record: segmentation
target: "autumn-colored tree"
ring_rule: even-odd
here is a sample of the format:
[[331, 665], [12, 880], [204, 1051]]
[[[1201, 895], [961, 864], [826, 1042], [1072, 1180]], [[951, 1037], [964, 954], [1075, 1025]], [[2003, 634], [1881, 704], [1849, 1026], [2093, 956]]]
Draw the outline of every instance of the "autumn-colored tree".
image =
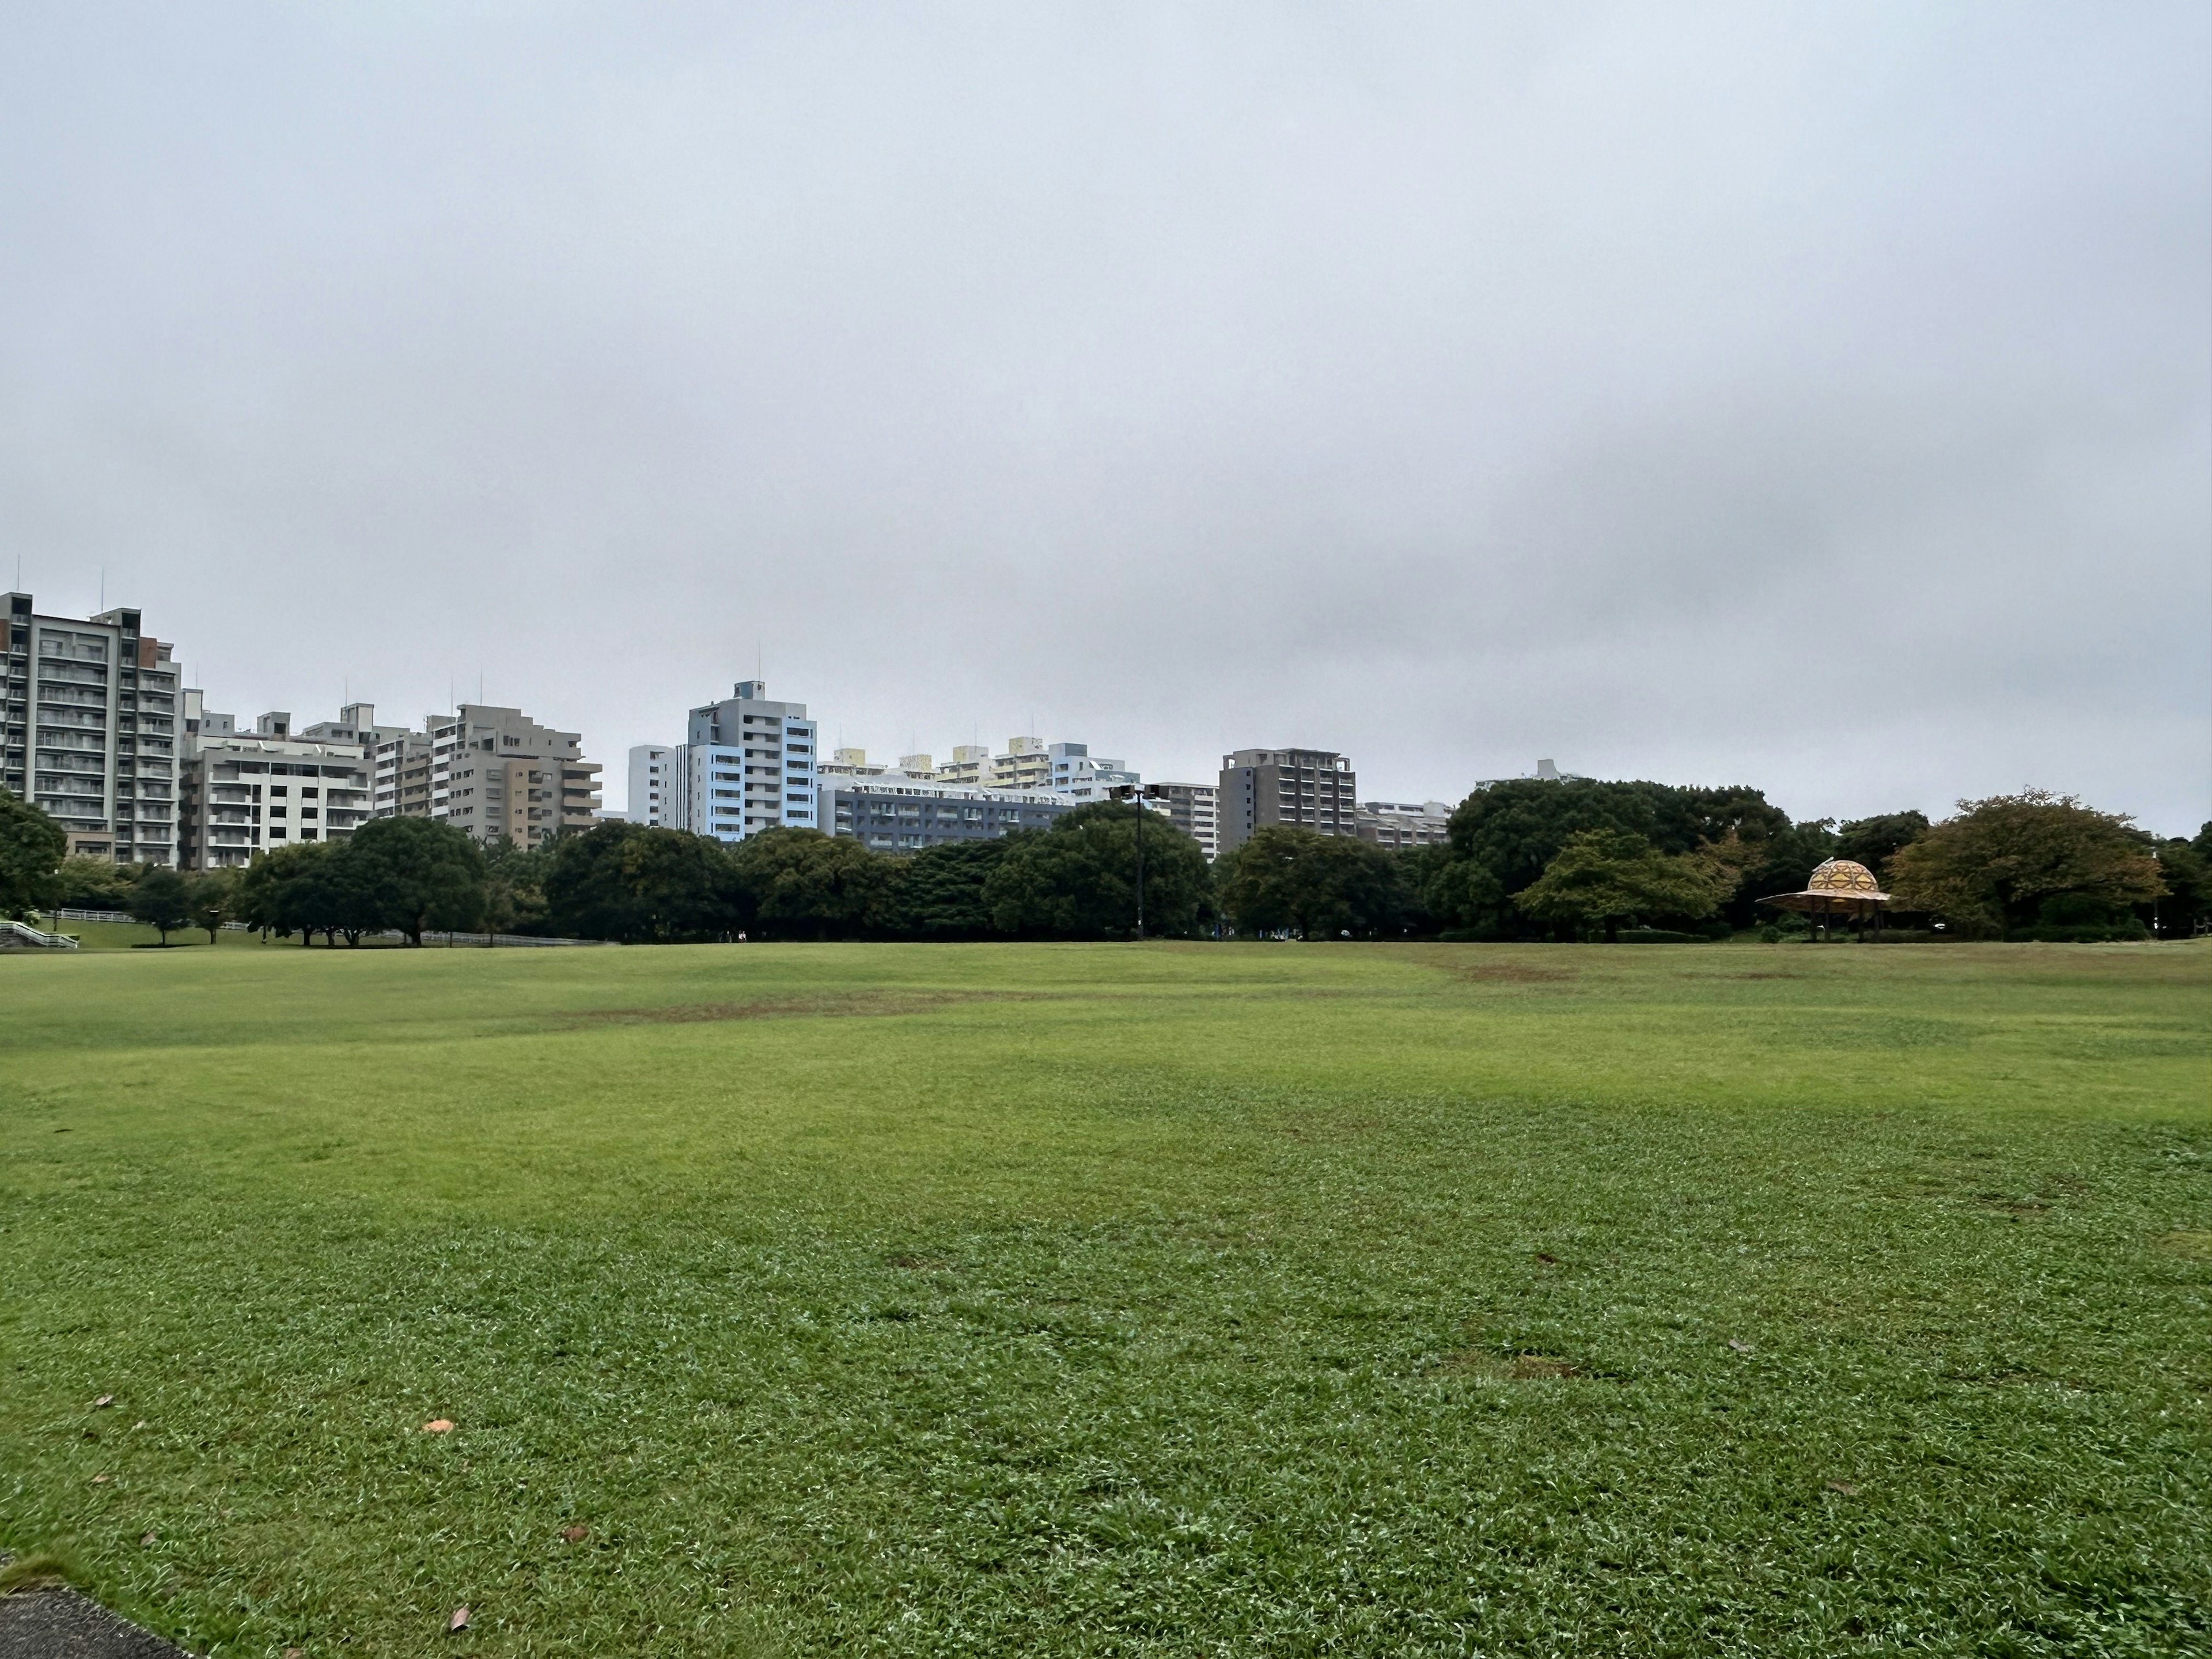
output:
[[1932, 828], [1890, 857], [1889, 872], [1896, 906], [1992, 928], [2032, 926], [2045, 905], [2063, 899], [2070, 911], [2093, 907], [2114, 915], [2155, 899], [2163, 889], [2152, 843], [2127, 815], [2100, 812], [2074, 797], [2032, 789], [2019, 794], [1960, 801], [1958, 815]]

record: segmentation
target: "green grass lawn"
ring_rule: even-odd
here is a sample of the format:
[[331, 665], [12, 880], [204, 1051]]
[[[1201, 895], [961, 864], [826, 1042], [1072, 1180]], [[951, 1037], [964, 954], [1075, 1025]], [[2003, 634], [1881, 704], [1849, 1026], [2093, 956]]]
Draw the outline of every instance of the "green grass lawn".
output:
[[763, 946], [555, 951], [185, 949], [0, 959], [0, 1547], [61, 1552], [88, 1590], [199, 1652], [334, 1654], [2177, 1654], [2212, 1652], [2212, 961], [2204, 946]]

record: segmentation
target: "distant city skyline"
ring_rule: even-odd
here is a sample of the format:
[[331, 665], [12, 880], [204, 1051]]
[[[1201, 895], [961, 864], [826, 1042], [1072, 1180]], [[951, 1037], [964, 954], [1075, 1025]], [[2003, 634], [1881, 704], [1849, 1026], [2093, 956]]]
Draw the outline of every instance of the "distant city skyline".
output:
[[1555, 759], [1577, 773], [1759, 787], [1799, 818], [1877, 813], [2043, 785], [2183, 834], [2212, 816], [2212, 343], [2203, 299], [2212, 289], [2212, 10], [2179, 3], [1929, 8], [1879, 1], [1845, 9], [1605, 4], [1342, 12], [1195, 8], [868, 13], [421, 9], [40, 13], [1, 58], [0, 570], [58, 613], [137, 606], [222, 708], [329, 709], [359, 698], [411, 723], [471, 696], [583, 733], [611, 768], [714, 688], [759, 674], [820, 717], [823, 742], [879, 749], [1073, 735], [1161, 777], [1204, 778], [1237, 747], [1298, 744], [1348, 753], [1377, 798], [1413, 799]]

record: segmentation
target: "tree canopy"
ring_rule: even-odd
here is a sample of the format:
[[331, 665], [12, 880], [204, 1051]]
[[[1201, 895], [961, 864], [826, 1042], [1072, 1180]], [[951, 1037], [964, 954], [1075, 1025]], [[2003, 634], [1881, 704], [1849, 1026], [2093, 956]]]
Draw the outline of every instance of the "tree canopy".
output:
[[1917, 809], [1844, 822], [1836, 836], [1833, 856], [1859, 862], [1882, 881], [1889, 879], [1889, 863], [1894, 854], [1924, 835], [1930, 827], [1929, 819]]
[[1451, 859], [1429, 878], [1423, 897], [1438, 920], [1477, 936], [1509, 937], [1549, 921], [1520, 903], [1516, 896], [1533, 888], [1571, 837], [1588, 831], [1607, 830], [1638, 836], [1662, 854], [1687, 855], [1705, 848], [1731, 848], [1723, 862], [1737, 872], [1736, 884], [1721, 898], [1733, 924], [1748, 925], [1758, 895], [1796, 885], [1826, 854], [1830, 841], [1826, 824], [1793, 825], [1788, 815], [1750, 787], [1686, 787], [1644, 781], [1521, 780], [1504, 781], [1475, 791], [1454, 811], [1450, 822]]
[[55, 902], [58, 874], [67, 850], [67, 835], [49, 814], [0, 788], [0, 915], [20, 918], [27, 912]]
[[851, 837], [834, 837], [812, 829], [783, 828], [766, 830], [738, 844], [728, 855], [736, 879], [739, 906], [750, 937], [822, 939], [859, 937], [887, 930], [891, 920], [896, 880], [890, 864]]
[[1602, 927], [1608, 941], [1614, 939], [1622, 921], [1650, 917], [1694, 920], [1711, 915], [1733, 884], [1735, 873], [1714, 860], [1661, 851], [1643, 837], [1624, 830], [1599, 829], [1571, 835], [1537, 880], [1515, 895], [1515, 904], [1531, 915], [1582, 927]]
[[457, 827], [420, 816], [371, 819], [335, 848], [339, 861], [329, 873], [331, 890], [325, 896], [331, 923], [356, 938], [362, 928], [394, 927], [418, 946], [426, 930], [461, 931], [478, 927], [483, 913], [487, 873], [484, 854], [472, 838]]
[[1239, 933], [1255, 935], [1285, 932], [1302, 939], [1396, 936], [1408, 902], [1397, 855], [1352, 837], [1328, 836], [1294, 825], [1261, 828], [1218, 862], [1217, 877], [1222, 910]]
[[1199, 843], [1158, 815], [1127, 804], [1109, 801], [1079, 806], [1040, 831], [1021, 831], [1006, 837], [1002, 858], [985, 882], [982, 900], [998, 932], [1021, 936], [1085, 939], [1125, 938], [1134, 933], [1137, 914], [1137, 836], [1141, 825], [1145, 931], [1153, 936], [1188, 936], [1197, 931], [1201, 905], [1210, 889], [1210, 872]]
[[1988, 929], [2030, 927], [2055, 901], [2058, 915], [2107, 917], [2157, 899], [2161, 890], [2160, 867], [2149, 837], [2135, 829], [2129, 816], [2098, 811], [2072, 797], [2034, 789], [2015, 795], [1960, 801], [1958, 815], [1933, 827], [1892, 856], [1890, 866], [1897, 905]]
[[158, 930], [162, 945], [167, 945], [167, 934], [188, 925], [191, 919], [191, 894], [184, 874], [163, 866], [147, 870], [131, 890], [128, 908], [135, 919]]

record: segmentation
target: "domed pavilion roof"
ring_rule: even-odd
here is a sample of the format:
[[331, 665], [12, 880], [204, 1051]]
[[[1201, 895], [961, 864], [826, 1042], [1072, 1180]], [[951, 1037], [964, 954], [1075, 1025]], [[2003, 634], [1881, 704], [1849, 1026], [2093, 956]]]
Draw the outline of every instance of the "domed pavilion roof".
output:
[[1810, 875], [1804, 890], [1769, 896], [1757, 902], [1779, 908], [1824, 915], [1848, 914], [1863, 916], [1888, 903], [1891, 896], [1881, 890], [1875, 875], [1863, 865], [1849, 860], [1831, 860], [1819, 866]]
[[1805, 890], [1811, 892], [1831, 892], [1839, 894], [1880, 894], [1881, 889], [1875, 877], [1865, 866], [1853, 860], [1832, 859], [1821, 864], [1811, 873]]

